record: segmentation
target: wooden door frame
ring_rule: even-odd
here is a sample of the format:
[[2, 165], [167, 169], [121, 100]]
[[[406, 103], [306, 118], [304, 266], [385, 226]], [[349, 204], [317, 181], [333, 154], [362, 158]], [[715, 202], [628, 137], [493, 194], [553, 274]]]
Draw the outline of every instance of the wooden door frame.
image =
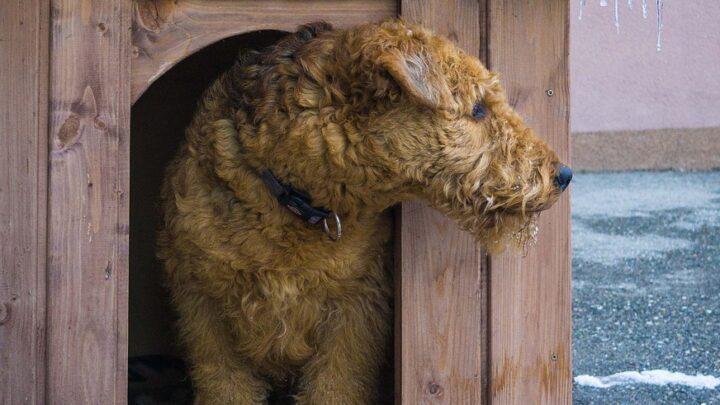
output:
[[[345, 28], [366, 22], [376, 21], [397, 15], [397, 4], [392, 0], [347, 0], [339, 1], [317, 0], [304, 1], [282, 0], [243, 1], [203, 0], [186, 0], [179, 2], [171, 0], [133, 0], [133, 24], [132, 37], [133, 55], [131, 77], [132, 102], [135, 102], [154, 81], [180, 61], [191, 54], [222, 39], [258, 30], [272, 30], [294, 32], [299, 25], [320, 20], [327, 21], [337, 28]], [[213, 9], [213, 2], [219, 6]]]
[[[398, 403], [572, 404], [570, 213], [568, 192], [555, 206], [541, 215], [539, 242], [525, 257], [513, 252], [484, 260], [486, 254], [448, 220], [419, 203], [403, 204], [399, 220], [398, 308], [399, 313], [397, 351], [402, 354], [402, 361], [397, 365]], [[480, 57], [490, 69], [500, 72], [510, 101], [536, 131], [558, 154], [563, 161], [570, 162], [568, 59], [569, 2], [565, 1], [527, 2], [496, 0], [402, 0], [400, 13], [409, 20], [420, 22], [453, 39], [470, 54]]]

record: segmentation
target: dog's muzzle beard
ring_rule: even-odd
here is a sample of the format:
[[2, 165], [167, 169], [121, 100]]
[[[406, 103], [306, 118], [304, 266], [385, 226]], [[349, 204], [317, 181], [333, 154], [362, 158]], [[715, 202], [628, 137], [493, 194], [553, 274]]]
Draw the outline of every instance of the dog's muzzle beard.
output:
[[[432, 206], [457, 222], [461, 229], [469, 232], [492, 253], [499, 253], [505, 250], [508, 245], [525, 252], [536, 243], [539, 232], [537, 221], [541, 211], [550, 207], [555, 201], [559, 195], [544, 196], [535, 201], [526, 201], [524, 207], [518, 203], [504, 200], [502, 196], [487, 196], [481, 193], [482, 182], [478, 181], [474, 183], [466, 180], [453, 182], [441, 181], [442, 187], [437, 187], [438, 182], [431, 181], [427, 189], [431, 191], [426, 196]], [[473, 184], [473, 187], [463, 187], [459, 184]]]

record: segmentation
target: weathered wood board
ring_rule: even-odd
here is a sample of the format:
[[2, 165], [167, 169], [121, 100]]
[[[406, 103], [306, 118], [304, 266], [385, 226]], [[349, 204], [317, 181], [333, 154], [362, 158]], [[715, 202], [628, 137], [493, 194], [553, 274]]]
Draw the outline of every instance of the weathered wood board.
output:
[[0, 248], [0, 404], [43, 404], [45, 383], [45, 288], [47, 169], [47, 114], [49, 2], [42, 0], [7, 0], [0, 5], [0, 139]]
[[265, 30], [295, 31], [299, 24], [323, 20], [341, 28], [397, 16], [397, 2], [393, 0], [349, 0], [339, 1], [317, 0], [304, 1], [280, 0], [134, 0], [132, 83], [132, 100], [136, 101], [153, 81], [185, 57], [218, 40], [250, 31]]
[[[399, 281], [398, 285], [402, 360], [398, 373], [401, 403], [480, 403], [479, 399], [454, 399], [452, 395], [464, 395], [466, 387], [451, 385], [448, 389], [435, 381], [438, 367], [455, 372], [468, 368], [468, 359], [480, 358], [474, 365], [479, 376], [489, 376], [489, 382], [482, 378], [483, 387], [476, 387], [478, 398], [493, 404], [541, 403], [571, 403], [571, 369], [570, 230], [569, 197], [567, 193], [554, 208], [541, 216], [541, 239], [524, 259], [515, 252], [491, 258], [487, 266], [483, 266], [481, 253], [472, 253], [469, 243], [447, 242], [454, 229], [436, 214], [416, 203], [403, 205], [400, 217]], [[480, 35], [474, 49], [487, 50], [485, 60], [490, 68], [501, 72], [510, 99], [538, 132], [565, 161], [569, 161], [568, 109], [567, 3], [559, 1], [530, 3], [492, 1], [480, 1], [478, 24]], [[402, 16], [420, 21], [458, 41], [466, 50], [470, 47], [460, 25], [452, 19], [456, 4], [430, 1], [408, 1], [402, 3]], [[450, 355], [440, 356], [448, 347], [447, 341], [432, 336], [452, 319], [460, 319], [453, 328], [478, 335], [477, 345], [467, 344], [473, 340], [465, 336], [462, 349]], [[478, 286], [478, 297], [461, 305], [448, 304], [443, 298], [447, 288], [462, 289], [468, 285]], [[475, 19], [475, 2], [467, 2], [458, 14], [469, 20]], [[454, 291], [449, 300], [463, 301], [462, 294]], [[445, 287], [446, 280], [453, 280], [453, 287]], [[478, 282], [473, 282], [472, 271], [476, 271]], [[454, 262], [448, 266], [447, 258], [454, 258]], [[442, 252], [433, 256], [429, 249]], [[446, 277], [449, 271], [455, 278]], [[489, 342], [484, 339], [489, 332]]]
[[[484, 389], [487, 375], [487, 289], [485, 253], [470, 234], [461, 231], [453, 221], [419, 202], [402, 203], [398, 217], [396, 285], [396, 359], [396, 404], [486, 404]], [[436, 0], [403, 0], [401, 4], [401, 16], [409, 21], [421, 23], [454, 40], [470, 54], [484, 58], [485, 48], [483, 44], [485, 12], [484, 2], [471, 0], [440, 1]]]
[[[566, 192], [558, 203], [540, 216], [538, 244], [530, 249], [526, 257], [510, 253], [490, 259], [490, 399], [493, 404], [567, 404], [572, 403], [570, 213], [569, 192]], [[569, 136], [568, 29], [568, 2], [559, 0], [529, 2], [489, 0], [488, 7], [489, 13], [488, 62], [490, 68], [501, 73], [509, 99], [531, 127], [556, 151], [562, 160], [569, 162], [570, 141]]]
[[50, 79], [50, 102], [49, 147], [50, 151], [47, 290], [47, 404], [104, 404], [125, 403], [127, 375], [128, 217], [130, 114], [131, 2], [104, 0], [87, 1], [55, 0], [51, 2]]

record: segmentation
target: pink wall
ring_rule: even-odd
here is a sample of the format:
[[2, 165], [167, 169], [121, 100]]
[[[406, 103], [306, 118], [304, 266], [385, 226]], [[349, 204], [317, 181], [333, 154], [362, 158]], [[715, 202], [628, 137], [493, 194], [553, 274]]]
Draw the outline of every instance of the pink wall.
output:
[[648, 19], [642, 17], [641, 0], [634, 0], [633, 10], [628, 10], [627, 0], [620, 0], [620, 34], [615, 29], [613, 0], [608, 0], [608, 7], [601, 7], [598, 0], [587, 0], [582, 20], [578, 20], [579, 0], [571, 0], [570, 64], [571, 68], [571, 128], [575, 132], [679, 128], [720, 127], [720, 0], [664, 0], [663, 50], [657, 53], [655, 46], [656, 40], [655, 0], [648, 0]]

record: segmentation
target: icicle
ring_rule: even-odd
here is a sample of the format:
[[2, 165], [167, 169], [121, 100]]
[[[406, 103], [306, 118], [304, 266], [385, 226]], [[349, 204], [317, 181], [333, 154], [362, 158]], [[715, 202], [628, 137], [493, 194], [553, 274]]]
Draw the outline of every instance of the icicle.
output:
[[[662, 50], [663, 12], [663, 0], [655, 0], [656, 4], [656, 18], [657, 22], [656, 45], [657, 52]], [[620, 34], [620, 19], [619, 14], [620, 2], [624, 0], [613, 0], [614, 12], [614, 23], [617, 33]], [[588, 0], [579, 0], [579, 9], [578, 19], [582, 21], [584, 8]], [[642, 0], [642, 6], [643, 18], [647, 20], [648, 14], [648, 0]], [[609, 4], [609, 0], [599, 0], [601, 7], [607, 7]], [[634, 5], [634, 0], [627, 0], [628, 9], [632, 10]]]
[[662, 18], [663, 14], [663, 0], [656, 0], [656, 4], [657, 26], [657, 40], [656, 47], [657, 51], [662, 51], [662, 36], [663, 22]]

